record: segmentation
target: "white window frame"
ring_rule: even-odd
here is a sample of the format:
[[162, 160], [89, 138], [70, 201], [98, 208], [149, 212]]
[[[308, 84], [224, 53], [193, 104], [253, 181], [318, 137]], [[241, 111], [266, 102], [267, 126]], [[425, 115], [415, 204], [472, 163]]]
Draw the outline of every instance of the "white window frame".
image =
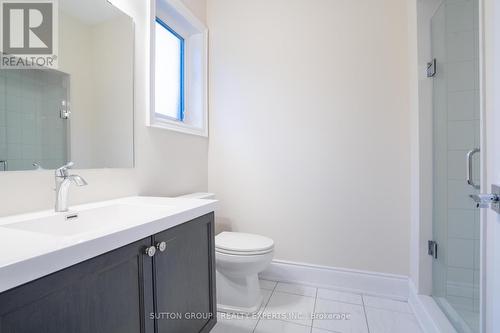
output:
[[[199, 136], [208, 137], [208, 81], [207, 77], [208, 45], [208, 29], [180, 0], [159, 0], [157, 5], [157, 0], [150, 0], [150, 110], [147, 114], [146, 126], [176, 131]], [[184, 63], [184, 121], [157, 116], [155, 109], [155, 42], [156, 16], [184, 39], [185, 46]]]

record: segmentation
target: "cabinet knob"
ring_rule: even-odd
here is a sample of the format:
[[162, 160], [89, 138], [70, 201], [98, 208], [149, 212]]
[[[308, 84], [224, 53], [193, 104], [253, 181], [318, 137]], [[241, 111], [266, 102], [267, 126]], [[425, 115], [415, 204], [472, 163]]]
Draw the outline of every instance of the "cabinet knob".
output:
[[144, 252], [147, 256], [152, 257], [156, 254], [156, 248], [153, 246], [149, 246], [151, 247], [146, 247], [144, 251]]
[[163, 242], [160, 242], [156, 244], [156, 248], [161, 252], [164, 252], [166, 249], [167, 245], [165, 241], [161, 241]]

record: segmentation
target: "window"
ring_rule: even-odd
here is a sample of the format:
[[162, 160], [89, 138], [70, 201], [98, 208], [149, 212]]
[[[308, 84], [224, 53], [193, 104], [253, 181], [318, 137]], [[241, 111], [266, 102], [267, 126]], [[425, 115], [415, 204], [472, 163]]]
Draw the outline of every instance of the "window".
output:
[[156, 66], [155, 85], [157, 93], [155, 96], [155, 112], [158, 117], [165, 117], [179, 121], [184, 121], [184, 39], [174, 31], [164, 22], [157, 18], [156, 21], [156, 46], [155, 51]]
[[207, 86], [207, 40], [208, 32], [206, 28], [179, 0], [154, 0], [150, 16], [151, 22], [151, 108], [147, 120], [147, 126], [155, 127], [208, 137]]

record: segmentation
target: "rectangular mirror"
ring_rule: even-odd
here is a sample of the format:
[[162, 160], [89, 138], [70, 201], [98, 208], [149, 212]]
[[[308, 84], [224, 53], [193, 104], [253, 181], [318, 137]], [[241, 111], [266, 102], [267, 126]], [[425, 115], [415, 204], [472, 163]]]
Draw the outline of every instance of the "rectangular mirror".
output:
[[75, 168], [130, 168], [134, 166], [133, 134], [133, 104], [134, 28], [133, 19], [105, 0], [59, 0], [59, 40], [58, 69], [0, 69], [0, 171], [54, 169], [70, 161], [75, 162]]

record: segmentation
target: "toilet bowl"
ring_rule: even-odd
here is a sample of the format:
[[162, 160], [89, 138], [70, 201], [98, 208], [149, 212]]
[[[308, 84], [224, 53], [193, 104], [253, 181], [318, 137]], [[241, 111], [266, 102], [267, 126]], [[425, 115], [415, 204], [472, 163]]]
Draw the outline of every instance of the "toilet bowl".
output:
[[267, 268], [273, 257], [274, 251], [274, 243], [272, 239], [257, 235], [245, 233], [231, 232], [222, 232], [215, 237], [216, 269], [217, 295], [218, 311], [234, 313], [254, 313], [258, 311], [262, 302], [262, 296], [258, 278], [258, 274]]
[[[222, 232], [215, 237], [216, 277], [217, 303], [218, 311], [232, 313], [244, 313], [249, 314], [256, 313], [260, 308], [263, 299], [259, 283], [258, 274], [267, 268], [273, 258], [274, 250], [274, 243], [272, 239], [263, 236], [245, 233], [233, 232]], [[193, 193], [181, 196], [185, 198], [208, 199], [215, 199], [214, 193]]]

